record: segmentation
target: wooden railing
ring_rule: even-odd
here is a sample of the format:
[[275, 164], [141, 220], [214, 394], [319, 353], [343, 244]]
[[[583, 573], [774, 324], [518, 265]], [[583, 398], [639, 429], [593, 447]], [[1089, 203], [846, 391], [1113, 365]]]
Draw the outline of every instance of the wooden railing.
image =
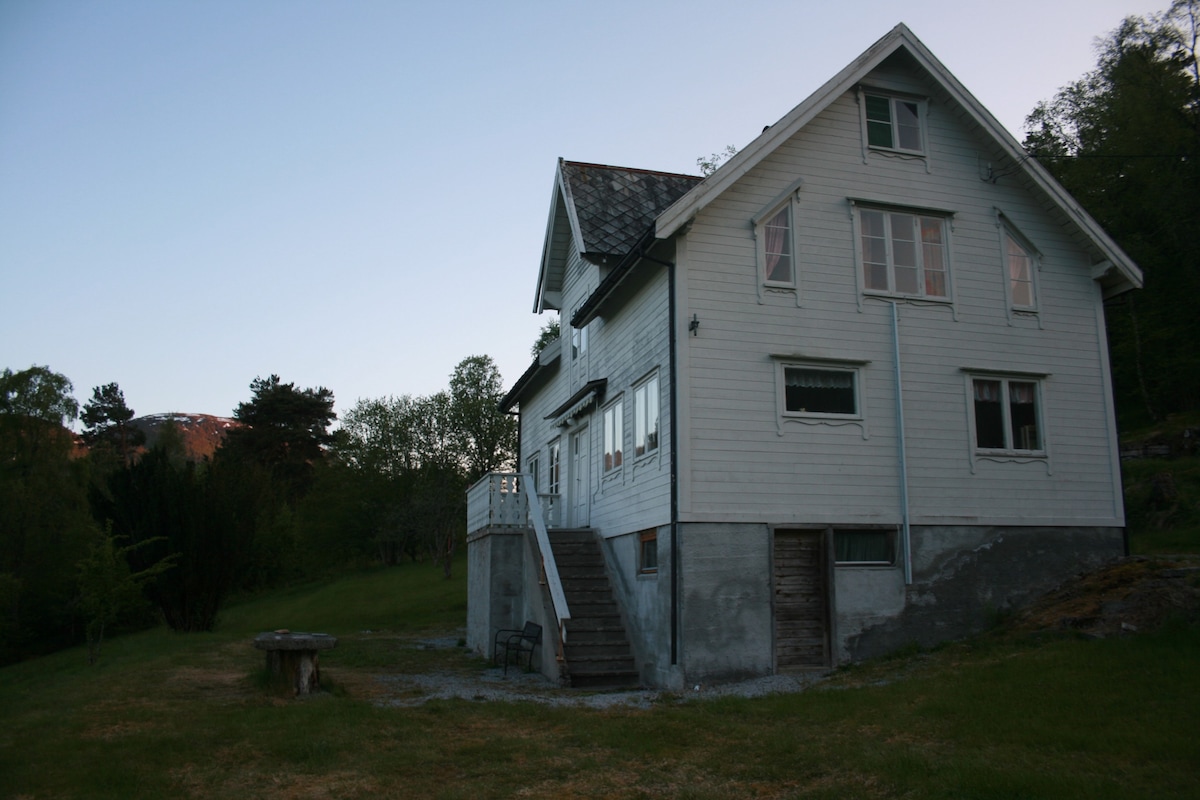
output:
[[543, 579], [549, 591], [558, 634], [559, 654], [566, 635], [564, 622], [571, 617], [548, 536], [548, 526], [558, 526], [560, 511], [560, 494], [537, 495], [538, 502], [531, 504], [529, 496], [521, 487], [533, 484], [532, 476], [522, 473], [492, 473], [483, 477], [468, 489], [467, 503], [468, 535], [490, 528], [518, 528], [532, 534], [530, 541], [541, 568]]

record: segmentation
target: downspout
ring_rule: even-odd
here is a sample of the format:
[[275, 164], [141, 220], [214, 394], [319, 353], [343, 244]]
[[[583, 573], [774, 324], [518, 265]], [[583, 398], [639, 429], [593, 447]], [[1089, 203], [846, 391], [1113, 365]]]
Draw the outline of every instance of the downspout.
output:
[[678, 590], [679, 557], [678, 538], [678, 512], [679, 508], [678, 475], [678, 444], [677, 431], [678, 425], [676, 327], [676, 265], [668, 262], [669, 350], [669, 403], [671, 416], [669, 441], [670, 457], [670, 592], [671, 599], [670, 620], [670, 666], [678, 666], [678, 629], [679, 625]]
[[910, 532], [908, 482], [902, 388], [902, 374], [900, 352], [897, 302], [891, 302], [895, 370], [896, 414], [902, 524], [901, 543], [903, 553], [905, 584], [909, 586], [913, 583]]

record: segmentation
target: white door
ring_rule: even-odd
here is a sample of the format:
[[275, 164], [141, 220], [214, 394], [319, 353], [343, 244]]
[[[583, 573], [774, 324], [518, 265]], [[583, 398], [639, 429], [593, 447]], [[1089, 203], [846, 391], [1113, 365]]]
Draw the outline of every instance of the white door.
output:
[[571, 517], [570, 525], [574, 527], [587, 527], [590, 523], [590, 465], [591, 459], [589, 431], [586, 425], [571, 435], [571, 472], [569, 480]]

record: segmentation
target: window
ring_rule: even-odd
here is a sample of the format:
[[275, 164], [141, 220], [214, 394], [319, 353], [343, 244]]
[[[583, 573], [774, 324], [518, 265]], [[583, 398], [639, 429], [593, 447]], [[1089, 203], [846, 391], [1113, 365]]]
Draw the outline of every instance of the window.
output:
[[549, 471], [548, 478], [548, 492], [551, 494], [560, 494], [561, 458], [560, 440], [556, 439], [550, 443], [548, 453], [549, 453], [548, 466]]
[[639, 533], [639, 574], [657, 573], [657, 533], [655, 529], [650, 529]]
[[948, 298], [948, 255], [945, 217], [879, 209], [859, 208], [858, 215], [860, 225], [863, 286], [866, 290], [921, 297]]
[[790, 203], [785, 205], [763, 223], [761, 236], [763, 249], [764, 281], [769, 284], [784, 285], [794, 285], [791, 210]]
[[804, 366], [785, 366], [783, 367], [784, 403], [785, 414], [812, 415], [858, 416], [856, 396], [856, 372], [851, 370], [832, 369]]
[[1034, 283], [1034, 260], [1033, 251], [1016, 238], [1012, 232], [1006, 230], [1004, 236], [1005, 258], [1011, 305], [1016, 309], [1033, 310], [1036, 306], [1036, 299]]
[[922, 137], [922, 102], [914, 100], [873, 94], [865, 94], [865, 120], [868, 146], [872, 148], [879, 148], [919, 154], [924, 152]]
[[539, 456], [536, 454], [528, 460], [527, 471], [532, 480], [532, 491], [536, 494], [540, 486], [540, 463]]
[[618, 400], [603, 411], [603, 445], [604, 449], [603, 464], [603, 472], [608, 472], [620, 467], [623, 462], [623, 400]]
[[890, 565], [895, 562], [894, 531], [888, 530], [834, 530], [835, 561], [840, 564], [865, 564]]
[[659, 445], [659, 384], [657, 372], [634, 389], [634, 441], [635, 457], [657, 450]]
[[572, 359], [576, 360], [585, 355], [588, 349], [588, 332], [589, 324], [579, 328], [572, 328]]
[[1042, 452], [1045, 448], [1040, 423], [1037, 381], [1002, 378], [974, 378], [972, 382], [975, 443], [976, 449], [1026, 453]]

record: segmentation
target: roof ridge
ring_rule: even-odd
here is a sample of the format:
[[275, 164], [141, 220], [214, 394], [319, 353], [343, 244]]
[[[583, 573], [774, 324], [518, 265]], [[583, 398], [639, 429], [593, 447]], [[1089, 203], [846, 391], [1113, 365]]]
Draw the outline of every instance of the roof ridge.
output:
[[588, 162], [571, 161], [563, 158], [563, 164], [579, 167], [587, 167], [619, 171], [635, 172], [640, 174], [657, 175], [697, 180], [703, 180], [703, 176], [641, 168], [610, 165]]

